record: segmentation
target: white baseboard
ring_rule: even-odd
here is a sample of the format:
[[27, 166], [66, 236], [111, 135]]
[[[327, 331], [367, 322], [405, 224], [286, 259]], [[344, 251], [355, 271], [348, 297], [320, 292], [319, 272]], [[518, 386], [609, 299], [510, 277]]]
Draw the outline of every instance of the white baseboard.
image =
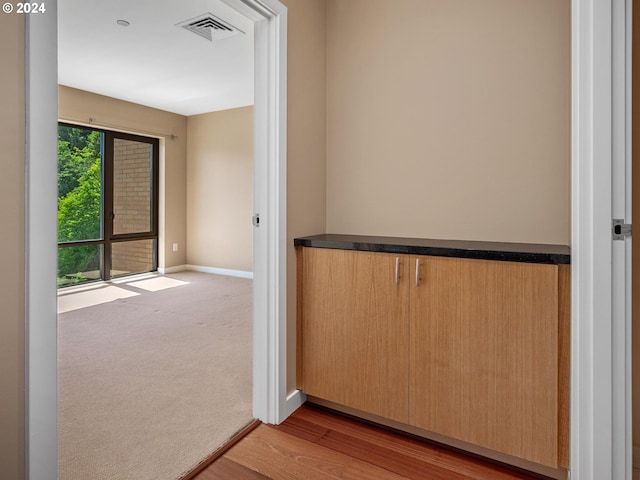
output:
[[160, 268], [160, 267], [157, 269], [158, 273], [163, 274], [168, 274], [181, 272], [189, 269], [187, 265], [180, 265], [178, 266], [164, 268]]
[[306, 395], [300, 390], [296, 390], [287, 396], [287, 398], [285, 402], [283, 415], [280, 419], [280, 423], [284, 421], [288, 417], [303, 404], [306, 402]]
[[244, 278], [253, 279], [253, 272], [244, 271], [202, 266], [194, 265], [186, 265], [186, 270], [196, 271], [206, 273], [222, 275]]

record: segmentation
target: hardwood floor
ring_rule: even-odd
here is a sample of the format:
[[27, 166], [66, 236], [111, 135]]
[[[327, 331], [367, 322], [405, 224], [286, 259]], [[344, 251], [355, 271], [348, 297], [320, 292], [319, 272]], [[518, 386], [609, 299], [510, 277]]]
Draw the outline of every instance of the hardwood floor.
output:
[[275, 426], [261, 424], [228, 450], [195, 478], [199, 480], [241, 480], [266, 479], [277, 480], [376, 479], [459, 480], [465, 479], [490, 480], [538, 479], [542, 478], [511, 470], [502, 466], [383, 429], [307, 404], [297, 411], [281, 425]]

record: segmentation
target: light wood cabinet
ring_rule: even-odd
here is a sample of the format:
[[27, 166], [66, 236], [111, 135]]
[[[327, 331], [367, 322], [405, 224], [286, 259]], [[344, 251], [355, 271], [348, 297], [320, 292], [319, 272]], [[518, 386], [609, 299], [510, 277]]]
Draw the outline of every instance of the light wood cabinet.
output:
[[551, 467], [557, 467], [558, 457], [558, 266], [549, 265], [433, 257], [417, 257], [412, 265], [414, 275], [419, 261], [420, 275], [419, 285], [411, 289], [410, 332], [410, 424], [457, 439]]
[[406, 423], [408, 419], [408, 356], [409, 342], [407, 289], [408, 268], [401, 268], [396, 281], [396, 256], [386, 254], [314, 248], [303, 248], [301, 254], [302, 275], [301, 294], [303, 308], [301, 346], [302, 365], [301, 380], [303, 390], [308, 394], [380, 416]]
[[313, 397], [407, 425], [409, 431], [422, 430], [505, 455], [554, 469], [568, 467], [568, 423], [569, 265], [526, 263], [302, 247], [298, 248], [299, 388]]

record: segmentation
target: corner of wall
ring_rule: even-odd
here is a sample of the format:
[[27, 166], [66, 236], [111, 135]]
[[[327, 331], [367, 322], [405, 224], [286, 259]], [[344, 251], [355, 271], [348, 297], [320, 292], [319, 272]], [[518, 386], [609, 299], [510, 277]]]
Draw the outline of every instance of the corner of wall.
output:
[[3, 67], [0, 71], [0, 142], [3, 152], [2, 174], [0, 178], [0, 217], [4, 220], [0, 232], [0, 263], [3, 267], [3, 274], [0, 278], [0, 310], [2, 317], [0, 324], [0, 393], [0, 468], [3, 478], [19, 480], [25, 476], [25, 387], [25, 253], [24, 249], [25, 235], [25, 161], [25, 111], [24, 18], [20, 15], [1, 15], [0, 20], [0, 44], [7, 47], [2, 51]]
[[288, 172], [287, 201], [287, 356], [287, 391], [293, 393], [296, 389], [296, 260], [293, 238], [311, 234], [324, 233], [326, 229], [327, 165], [327, 20], [327, 0], [283, 0], [288, 9], [288, 89], [287, 168]]

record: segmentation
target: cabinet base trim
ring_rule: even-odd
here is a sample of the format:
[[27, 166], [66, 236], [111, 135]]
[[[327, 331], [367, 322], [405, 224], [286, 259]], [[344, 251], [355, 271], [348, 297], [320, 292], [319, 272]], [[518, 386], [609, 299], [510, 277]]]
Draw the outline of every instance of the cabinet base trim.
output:
[[312, 403], [371, 422], [410, 434], [460, 450], [524, 470], [558, 480], [568, 480], [568, 471], [563, 468], [552, 468], [481, 447], [433, 432], [364, 412], [313, 396], [307, 395], [307, 400]]

